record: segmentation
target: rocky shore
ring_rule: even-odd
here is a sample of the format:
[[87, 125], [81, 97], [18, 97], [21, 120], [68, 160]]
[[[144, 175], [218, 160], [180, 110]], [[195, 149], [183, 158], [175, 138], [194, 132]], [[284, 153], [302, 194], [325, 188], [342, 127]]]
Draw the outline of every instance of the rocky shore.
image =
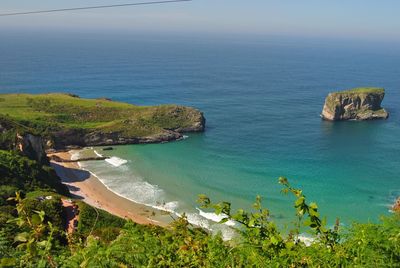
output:
[[400, 213], [400, 197], [398, 197], [396, 201], [392, 207], [392, 210], [397, 213]]
[[74, 159], [66, 159], [61, 157], [56, 154], [49, 154], [48, 157], [50, 160], [58, 163], [73, 163], [89, 161], [99, 161], [109, 159], [109, 157], [90, 157]]
[[[138, 106], [120, 102], [115, 102], [108, 99], [83, 99], [76, 95], [52, 93], [39, 95], [29, 94], [7, 94], [1, 95], [4, 99], [4, 105], [0, 107], [0, 148], [9, 149], [17, 149], [27, 156], [40, 162], [46, 162], [46, 152], [53, 152], [77, 148], [97, 146], [106, 146], [132, 144], [160, 143], [183, 139], [183, 133], [204, 131], [206, 120], [202, 112], [194, 108], [176, 105]], [[25, 119], [32, 116], [32, 120]]]

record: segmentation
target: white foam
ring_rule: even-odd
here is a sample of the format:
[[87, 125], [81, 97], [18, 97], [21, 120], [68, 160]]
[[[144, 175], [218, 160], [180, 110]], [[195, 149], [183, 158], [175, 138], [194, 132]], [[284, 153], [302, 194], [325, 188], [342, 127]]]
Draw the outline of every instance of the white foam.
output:
[[69, 151], [69, 152], [71, 156], [71, 160], [75, 160], [79, 159], [80, 155], [80, 151], [78, 150], [74, 151]]
[[106, 159], [105, 161], [114, 166], [117, 167], [121, 166], [127, 163], [128, 161], [124, 159], [122, 159], [118, 157], [113, 156], [113, 157]]
[[157, 209], [176, 214], [176, 215], [180, 216], [180, 215], [176, 213], [176, 209], [177, 209], [179, 205], [178, 201], [172, 201], [161, 205], [153, 205], [152, 207]]
[[[157, 202], [155, 201], [162, 191], [156, 186], [146, 182], [142, 181], [134, 182], [128, 187], [124, 187], [117, 190], [110, 186], [112, 182], [97, 174], [91, 171], [80, 165], [81, 169], [86, 171], [95, 177], [110, 191], [121, 197], [129, 200], [136, 203], [148, 206], [162, 210], [167, 211], [166, 209], [174, 207], [173, 202], [169, 202], [162, 206], [160, 205], [153, 205]], [[135, 196], [135, 198], [131, 198], [126, 196]], [[177, 200], [175, 206], [178, 207]], [[173, 212], [172, 210], [169, 212]]]
[[[195, 208], [199, 211], [199, 215], [214, 222], [216, 222], [218, 223], [224, 219], [227, 218], [227, 215], [222, 213], [218, 215], [214, 213], [210, 212], [205, 212], [198, 208]], [[225, 224], [229, 226], [235, 226], [235, 222], [232, 220], [228, 220], [228, 221], [223, 224]]]
[[210, 231], [212, 231], [212, 230], [208, 221], [199, 215], [200, 214], [194, 213], [188, 213], [186, 215], [188, 222], [196, 226], [198, 226], [202, 228], [206, 229]]
[[182, 138], [185, 139], [189, 138], [189, 136], [185, 135], [184, 134]]
[[99, 157], [103, 157], [103, 155], [102, 155], [95, 150], [93, 152]]
[[298, 237], [298, 241], [299, 240], [304, 243], [307, 247], [314, 243], [315, 239], [314, 238], [303, 235], [299, 235]]
[[[178, 217], [182, 217], [181, 209], [179, 209], [179, 201], [163, 201], [167, 199], [164, 191], [157, 186], [147, 182], [142, 178], [138, 177], [131, 171], [129, 165], [122, 166], [129, 161], [114, 156], [104, 161], [98, 161], [77, 163], [81, 168], [89, 172], [94, 176], [109, 190], [121, 197], [136, 203], [148, 206], [159, 210], [168, 212]], [[230, 220], [223, 224], [218, 223], [227, 216], [223, 214], [217, 215], [214, 213], [207, 213], [197, 208], [198, 213], [186, 213], [187, 221], [194, 225], [208, 230], [214, 234], [221, 233], [223, 240], [231, 240], [237, 232], [231, 227], [235, 225], [234, 221]], [[119, 169], [109, 169], [105, 163], [111, 164]], [[98, 157], [102, 155], [93, 150]]]

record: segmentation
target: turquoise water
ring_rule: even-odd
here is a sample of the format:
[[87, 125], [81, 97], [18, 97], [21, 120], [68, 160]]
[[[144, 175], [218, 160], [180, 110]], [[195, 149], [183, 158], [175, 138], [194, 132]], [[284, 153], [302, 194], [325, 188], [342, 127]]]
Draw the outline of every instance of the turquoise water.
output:
[[[261, 195], [277, 221], [285, 225], [293, 219], [294, 211], [291, 207], [292, 198], [282, 195], [276, 178], [286, 176], [295, 187], [302, 188], [309, 199], [318, 203], [322, 213], [332, 223], [338, 216], [346, 225], [354, 220], [375, 221], [379, 215], [387, 214], [390, 205], [400, 193], [400, 110], [400, 51], [396, 45], [335, 42], [319, 40], [296, 40], [273, 38], [258, 40], [239, 39], [213, 40], [202, 38], [166, 38], [162, 37], [73, 35], [69, 36], [20, 36], [13, 34], [0, 43], [0, 92], [38, 92], [61, 91], [74, 93], [84, 97], [109, 97], [116, 100], [145, 105], [165, 103], [175, 103], [197, 107], [203, 111], [207, 119], [207, 128], [204, 134], [188, 134], [189, 138], [182, 141], [164, 144], [120, 146], [107, 154], [129, 161], [118, 167], [106, 162], [90, 163], [85, 167], [95, 173], [113, 190], [131, 199], [156, 206], [166, 206], [179, 212], [197, 213], [195, 200], [198, 194], [204, 193], [216, 200], [232, 201], [235, 207], [249, 207], [256, 195]], [[334, 123], [321, 121], [319, 115], [327, 92], [359, 86], [385, 86], [387, 94], [383, 104], [392, 115], [387, 121]]]

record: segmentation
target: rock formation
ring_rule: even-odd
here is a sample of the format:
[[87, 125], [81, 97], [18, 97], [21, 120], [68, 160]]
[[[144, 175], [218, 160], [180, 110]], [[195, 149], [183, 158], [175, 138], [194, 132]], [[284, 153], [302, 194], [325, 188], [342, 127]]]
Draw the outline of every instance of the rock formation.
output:
[[[140, 106], [103, 99], [82, 99], [74, 95], [53, 93], [37, 95], [29, 94], [7, 94], [1, 95], [7, 100], [0, 110], [0, 148], [12, 149], [16, 147], [15, 133], [30, 133], [35, 134], [28, 136], [19, 135], [19, 146], [21, 151], [25, 148], [34, 148], [38, 153], [33, 136], [42, 135], [44, 148], [49, 151], [68, 149], [89, 146], [107, 146], [129, 144], [152, 143], [159, 143], [178, 140], [182, 139], [185, 132], [199, 132], [204, 131], [206, 121], [202, 112], [194, 108], [176, 105]], [[22, 114], [30, 114], [32, 118], [36, 118], [35, 122], [26, 121]], [[18, 113], [12, 113], [13, 109], [18, 109]]]
[[57, 162], [64, 163], [73, 163], [77, 162], [94, 161], [100, 161], [105, 160], [110, 158], [108, 157], [89, 157], [74, 159], [64, 159], [58, 156], [58, 155], [53, 154], [49, 156], [50, 160]]
[[47, 163], [48, 161], [44, 147], [44, 143], [42, 137], [27, 133], [23, 134], [18, 134], [17, 132], [16, 139], [16, 148], [24, 155], [31, 159], [36, 160], [41, 163]]
[[376, 88], [358, 88], [355, 89], [331, 93], [326, 98], [321, 117], [325, 120], [335, 121], [344, 120], [364, 120], [383, 119], [387, 119], [389, 115], [387, 111], [380, 106], [385, 95], [384, 89]]
[[400, 213], [400, 196], [396, 201], [392, 208], [393, 211], [397, 213]]
[[[52, 137], [54, 144], [53, 148], [57, 149], [61, 149], [66, 148], [71, 146], [71, 145], [80, 147], [93, 146], [107, 146], [114, 145], [137, 144], [162, 143], [162, 142], [175, 141], [183, 138], [183, 134], [175, 130], [162, 130], [160, 133], [149, 136], [142, 137], [132, 136], [125, 135], [124, 133], [117, 131], [109, 131], [109, 132], [93, 130], [85, 131], [81, 129], [69, 129], [71, 130], [55, 132]], [[186, 130], [181, 132], [195, 132], [195, 130], [189, 131], [191, 130], [184, 129]]]

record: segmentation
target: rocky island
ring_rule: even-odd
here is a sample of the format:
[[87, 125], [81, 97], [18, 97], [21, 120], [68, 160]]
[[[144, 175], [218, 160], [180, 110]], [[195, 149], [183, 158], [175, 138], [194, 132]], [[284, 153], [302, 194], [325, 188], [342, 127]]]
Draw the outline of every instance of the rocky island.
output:
[[[200, 132], [205, 130], [205, 119], [202, 112], [196, 109], [189, 107], [174, 105], [146, 106], [138, 106], [119, 102], [115, 102], [108, 99], [84, 99], [75, 95], [54, 93], [38, 95], [26, 94], [0, 94], [0, 142], [3, 148], [18, 148], [22, 151], [34, 151], [38, 156], [37, 148], [50, 149], [60, 150], [73, 146], [78, 147], [146, 143], [154, 143], [177, 140], [182, 138], [184, 132]], [[44, 152], [39, 154], [45, 156]]]
[[349, 90], [330, 93], [326, 98], [321, 117], [325, 120], [335, 121], [344, 120], [364, 120], [383, 119], [387, 119], [389, 115], [387, 111], [380, 106], [385, 95], [384, 89], [380, 88], [356, 88]]

